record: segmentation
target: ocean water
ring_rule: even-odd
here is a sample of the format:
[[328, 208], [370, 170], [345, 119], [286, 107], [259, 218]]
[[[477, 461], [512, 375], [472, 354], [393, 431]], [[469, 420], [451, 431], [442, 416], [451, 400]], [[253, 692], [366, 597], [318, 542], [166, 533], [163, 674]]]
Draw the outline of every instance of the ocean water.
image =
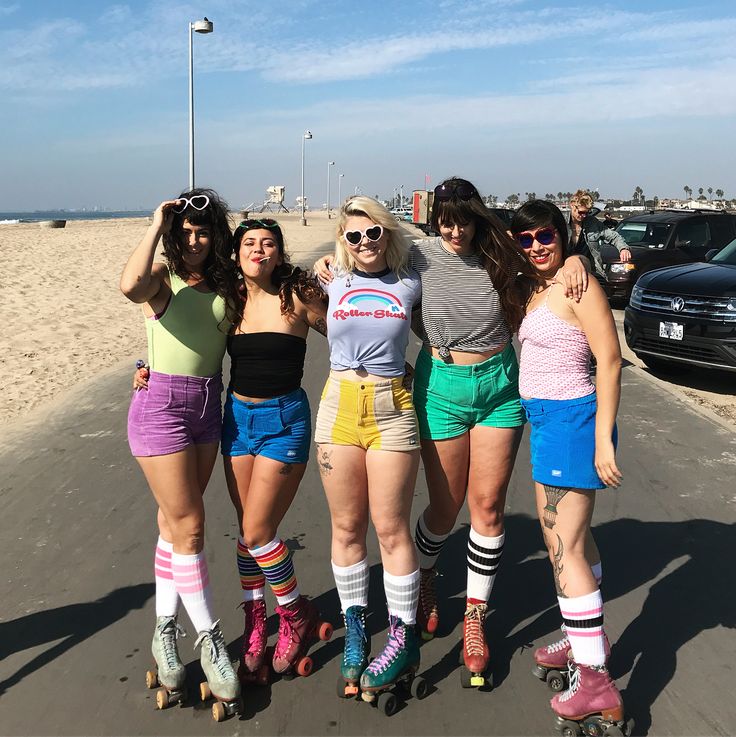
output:
[[44, 220], [92, 220], [143, 217], [151, 216], [152, 210], [143, 211], [48, 211], [16, 212], [0, 212], [0, 224], [20, 222], [36, 222]]

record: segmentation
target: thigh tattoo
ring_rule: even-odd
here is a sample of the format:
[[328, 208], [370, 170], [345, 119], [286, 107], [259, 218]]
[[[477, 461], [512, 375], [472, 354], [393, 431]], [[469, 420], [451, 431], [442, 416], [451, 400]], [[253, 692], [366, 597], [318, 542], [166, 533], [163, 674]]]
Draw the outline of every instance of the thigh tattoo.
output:
[[544, 484], [544, 488], [547, 502], [543, 511], [543, 523], [546, 528], [550, 530], [554, 528], [557, 516], [557, 506], [562, 499], [570, 490], [569, 488], [557, 487]]
[[331, 451], [318, 448], [318, 463], [321, 475], [329, 475], [333, 468], [331, 461]]

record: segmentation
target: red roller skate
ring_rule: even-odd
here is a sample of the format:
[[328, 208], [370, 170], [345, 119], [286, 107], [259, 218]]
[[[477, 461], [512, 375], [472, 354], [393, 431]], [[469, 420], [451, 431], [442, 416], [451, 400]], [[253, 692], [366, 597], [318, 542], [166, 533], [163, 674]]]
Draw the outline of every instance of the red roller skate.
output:
[[468, 598], [464, 619], [462, 656], [463, 664], [460, 674], [462, 688], [483, 687], [490, 684], [485, 675], [489, 660], [489, 649], [485, 641], [484, 624], [488, 604]]
[[320, 620], [320, 616], [312, 603], [306, 597], [302, 596], [294, 602], [284, 606], [277, 606], [276, 611], [280, 617], [279, 632], [272, 663], [274, 671], [287, 677], [293, 677], [294, 672], [305, 677], [311, 674], [314, 662], [306, 653], [311, 642], [316, 639], [327, 641], [332, 637], [333, 628], [330, 623]]
[[242, 651], [238, 671], [238, 675], [243, 685], [253, 684], [261, 686], [269, 685], [269, 665], [265, 662], [267, 642], [267, 630], [266, 626], [267, 614], [265, 602], [263, 599], [244, 602], [242, 606], [244, 611], [244, 629], [242, 641]]
[[438, 575], [434, 567], [430, 569], [420, 569], [420, 579], [419, 596], [416, 616], [417, 628], [422, 639], [426, 641], [433, 639], [439, 624], [439, 615], [436, 597], [435, 578]]
[[[568, 686], [569, 681], [568, 662], [572, 657], [569, 639], [566, 633], [566, 628], [563, 623], [561, 630], [563, 634], [562, 638], [546, 646], [537, 648], [534, 653], [535, 665], [532, 670], [533, 675], [545, 682], [552, 691], [559, 692], [565, 690]], [[610, 643], [604, 632], [604, 650], [607, 658], [610, 654]]]
[[569, 690], [556, 694], [551, 700], [551, 706], [556, 715], [556, 729], [565, 737], [573, 737], [583, 734], [593, 737], [619, 737], [630, 734], [634, 722], [624, 720], [624, 707], [622, 699], [605, 666], [592, 666], [577, 664], [571, 668]]

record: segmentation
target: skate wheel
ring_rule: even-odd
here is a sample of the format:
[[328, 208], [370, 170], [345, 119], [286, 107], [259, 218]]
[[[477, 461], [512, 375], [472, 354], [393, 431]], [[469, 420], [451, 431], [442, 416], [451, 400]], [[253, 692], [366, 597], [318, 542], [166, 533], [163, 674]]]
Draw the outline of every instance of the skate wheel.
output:
[[420, 634], [422, 640], [426, 642], [426, 641], [430, 641], [435, 638], [434, 637], [434, 633], [431, 633], [424, 630], [422, 630]]
[[313, 662], [310, 656], [304, 656], [298, 663], [296, 669], [297, 672], [300, 676], [307, 677], [312, 673], [313, 667]]
[[420, 700], [426, 697], [428, 693], [429, 686], [425, 679], [416, 676], [411, 683], [410, 688], [410, 692], [413, 697]]
[[200, 695], [201, 701], [205, 702], [210, 699], [212, 695], [208, 682], [204, 682], [200, 683]]
[[564, 737], [578, 737], [583, 734], [583, 732], [579, 724], [575, 722], [567, 720], [562, 720], [558, 727], [560, 734]]
[[151, 670], [147, 670], [145, 676], [146, 687], [149, 689], [155, 689], [159, 684], [157, 674], [157, 672]]
[[164, 688], [159, 688], [156, 694], [156, 704], [158, 709], [162, 710], [166, 709], [169, 705], [169, 695], [168, 691]]
[[212, 716], [215, 722], [219, 722], [224, 721], [227, 715], [227, 712], [225, 706], [222, 702], [218, 701], [212, 705]]
[[377, 699], [377, 707], [385, 716], [390, 717], [395, 713], [398, 707], [398, 703], [396, 697], [391, 692], [382, 692]]
[[360, 695], [362, 700], [367, 703], [373, 703], [376, 698], [375, 692], [366, 691], [362, 691]]
[[547, 669], [539, 664], [535, 664], [532, 669], [531, 672], [535, 677], [543, 681], [546, 681], [547, 673]]
[[565, 689], [565, 679], [559, 670], [550, 670], [547, 674], [545, 679], [548, 686], [553, 692], [559, 692]]
[[333, 632], [333, 625], [328, 622], [322, 622], [319, 626], [317, 633], [319, 640], [324, 641], [328, 641], [331, 639]]

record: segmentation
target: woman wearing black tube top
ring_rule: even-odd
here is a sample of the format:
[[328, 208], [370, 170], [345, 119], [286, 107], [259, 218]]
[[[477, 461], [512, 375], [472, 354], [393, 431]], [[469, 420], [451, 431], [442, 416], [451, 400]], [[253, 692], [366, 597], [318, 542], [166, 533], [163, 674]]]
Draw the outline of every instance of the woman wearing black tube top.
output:
[[240, 307], [226, 345], [232, 361], [231, 376], [223, 417], [222, 450], [229, 491], [241, 523], [241, 536], [238, 543], [237, 558], [243, 593], [245, 621], [240, 672], [242, 680], [265, 677], [266, 630], [265, 583], [269, 583], [277, 601], [280, 626], [272, 664], [276, 672], [291, 670], [302, 640], [314, 626], [316, 612], [308, 600], [300, 595], [289, 550], [277, 534], [278, 527], [293, 500], [306, 467], [311, 437], [310, 408], [301, 384], [309, 327], [325, 332], [323, 292], [304, 272], [288, 263], [281, 227], [272, 219], [242, 221], [233, 235], [234, 251], [242, 278]]

